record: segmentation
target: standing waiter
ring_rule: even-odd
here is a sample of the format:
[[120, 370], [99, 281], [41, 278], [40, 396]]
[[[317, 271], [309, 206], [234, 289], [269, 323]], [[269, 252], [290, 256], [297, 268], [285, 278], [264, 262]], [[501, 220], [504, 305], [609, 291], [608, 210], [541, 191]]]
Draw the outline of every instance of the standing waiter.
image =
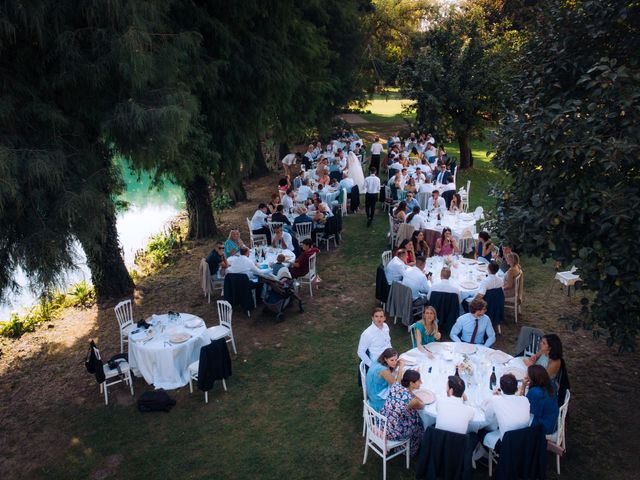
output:
[[378, 172], [380, 169], [380, 165], [381, 155], [383, 152], [383, 146], [380, 142], [379, 137], [376, 137], [371, 147], [371, 167], [375, 167]]
[[367, 218], [367, 227], [370, 227], [375, 213], [376, 202], [377, 202], [380, 190], [380, 179], [376, 176], [377, 170], [373, 165], [370, 169], [370, 174], [364, 181], [365, 205], [365, 211]]

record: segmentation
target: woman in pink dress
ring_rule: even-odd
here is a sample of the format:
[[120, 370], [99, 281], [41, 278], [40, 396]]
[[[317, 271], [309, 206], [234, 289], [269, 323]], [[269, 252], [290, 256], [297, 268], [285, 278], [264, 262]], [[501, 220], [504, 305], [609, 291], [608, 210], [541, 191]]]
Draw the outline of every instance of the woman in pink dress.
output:
[[458, 252], [459, 250], [457, 242], [453, 236], [450, 228], [446, 227], [443, 230], [441, 237], [436, 240], [434, 251], [436, 255], [443, 256], [452, 255]]

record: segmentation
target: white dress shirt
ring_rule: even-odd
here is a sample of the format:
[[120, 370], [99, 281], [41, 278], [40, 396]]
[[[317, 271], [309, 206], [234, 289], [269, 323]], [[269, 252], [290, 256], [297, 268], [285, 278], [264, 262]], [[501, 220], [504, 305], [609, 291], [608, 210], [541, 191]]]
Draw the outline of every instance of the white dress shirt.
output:
[[464, 404], [462, 398], [453, 396], [439, 399], [436, 407], [437, 409], [436, 428], [439, 429], [461, 434], [466, 434], [469, 428], [469, 424], [474, 417], [475, 411], [473, 407]]
[[428, 224], [420, 214], [416, 214], [418, 215], [414, 215], [409, 224], [413, 226], [415, 230], [423, 230], [428, 228]]
[[385, 268], [385, 274], [388, 284], [391, 285], [393, 281], [401, 281], [405, 271], [407, 267], [403, 260], [396, 256], [395, 255]]
[[431, 292], [435, 292], [454, 293], [458, 295], [459, 302], [461, 302], [461, 294], [460, 289], [451, 283], [449, 279], [441, 279], [439, 282], [435, 283], [431, 286]]
[[343, 178], [339, 183], [340, 189], [346, 189], [347, 193], [351, 193], [351, 190], [355, 184], [353, 179], [346, 177], [348, 178]]
[[438, 201], [438, 205], [436, 208], [434, 198], [432, 195], [428, 200], [427, 209], [428, 211], [437, 210], [439, 210], [443, 215], [447, 210], [446, 203], [445, 199], [439, 196], [437, 200]]
[[508, 395], [503, 394], [501, 395], [495, 395], [490, 398], [485, 414], [486, 419], [489, 424], [488, 429], [493, 430], [486, 435], [483, 443], [493, 449], [498, 440], [501, 440], [506, 432], [528, 427], [530, 419], [530, 403], [526, 396]]
[[364, 194], [379, 194], [380, 190], [380, 180], [376, 175], [371, 175], [366, 177], [364, 181]]
[[414, 301], [423, 296], [427, 296], [430, 290], [430, 285], [423, 271], [414, 266], [409, 266], [404, 272], [402, 280], [402, 284], [412, 289], [412, 298]]
[[296, 157], [294, 153], [291, 153], [282, 158], [282, 163], [283, 165], [287, 165], [290, 166], [296, 163]]
[[401, 171], [403, 167], [404, 168], [402, 164], [396, 161], [389, 166], [389, 169], [394, 169], [398, 171]]
[[313, 193], [311, 188], [306, 185], [303, 185], [298, 189], [297, 196], [298, 201], [303, 202], [307, 200], [311, 197]]
[[432, 146], [431, 148], [426, 150], [425, 153], [426, 158], [437, 156], [437, 152], [436, 148]]
[[[279, 248], [286, 249], [293, 251], [294, 249], [291, 234], [283, 230], [283, 235], [282, 240], [280, 244], [276, 243], [275, 248]], [[274, 239], [275, 241], [275, 236]]]
[[383, 151], [383, 147], [381, 143], [377, 142], [371, 146], [371, 153], [374, 155], [380, 155]]
[[282, 204], [285, 212], [289, 212], [294, 206], [294, 200], [288, 195], [284, 195], [282, 198]]
[[503, 279], [494, 274], [489, 274], [486, 278], [481, 281], [478, 290], [478, 294], [485, 296], [487, 290], [498, 288], [503, 288]]
[[258, 267], [255, 264], [249, 257], [244, 255], [240, 255], [230, 264], [227, 270], [228, 273], [232, 273], [247, 274], [250, 280], [255, 282], [262, 273]]
[[267, 218], [267, 214], [258, 209], [254, 214], [251, 220], [251, 226], [252, 230], [258, 230], [266, 226]]
[[357, 352], [357, 353], [361, 360], [368, 366], [375, 362], [383, 351], [388, 348], [391, 348], [391, 343], [388, 324], [384, 323], [381, 329], [372, 322], [370, 326], [362, 332], [360, 339]]

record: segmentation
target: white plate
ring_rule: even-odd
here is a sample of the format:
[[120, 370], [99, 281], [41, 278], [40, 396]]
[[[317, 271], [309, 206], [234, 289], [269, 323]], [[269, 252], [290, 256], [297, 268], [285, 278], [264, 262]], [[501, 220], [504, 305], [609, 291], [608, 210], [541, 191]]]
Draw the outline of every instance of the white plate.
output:
[[153, 335], [147, 330], [143, 330], [131, 335], [131, 339], [132, 341], [136, 341], [145, 340], [152, 337]]
[[183, 343], [190, 339], [192, 335], [182, 332], [184, 333], [176, 333], [170, 336], [169, 339], [170, 342], [176, 344]]
[[502, 374], [512, 374], [515, 376], [516, 380], [520, 381], [523, 380], [526, 372], [522, 369], [515, 367], [510, 367], [503, 370]]
[[486, 272], [488, 269], [488, 265], [486, 264], [481, 264], [477, 265], [477, 270], [479, 271]]
[[473, 265], [477, 263], [478, 262], [474, 259], [466, 258], [461, 258], [460, 261], [461, 263], [466, 264]]
[[429, 390], [424, 389], [426, 390], [417, 390], [413, 392], [415, 396], [419, 398], [421, 400], [426, 404], [431, 404], [435, 402], [436, 400], [436, 394]]
[[477, 288], [478, 288], [479, 284], [475, 282], [471, 281], [464, 281], [460, 283], [460, 285], [461, 287], [467, 290], [473, 290]]
[[486, 358], [492, 362], [495, 363], [503, 364], [509, 362], [512, 358], [511, 356], [501, 351], [494, 351], [487, 354]]
[[200, 319], [194, 319], [184, 323], [187, 328], [196, 328], [202, 325], [202, 320]]
[[432, 353], [452, 352], [451, 351], [451, 346], [436, 342], [429, 342], [425, 347], [426, 349]]
[[456, 351], [461, 354], [471, 354], [476, 353], [477, 349], [476, 345], [461, 342], [456, 344]]

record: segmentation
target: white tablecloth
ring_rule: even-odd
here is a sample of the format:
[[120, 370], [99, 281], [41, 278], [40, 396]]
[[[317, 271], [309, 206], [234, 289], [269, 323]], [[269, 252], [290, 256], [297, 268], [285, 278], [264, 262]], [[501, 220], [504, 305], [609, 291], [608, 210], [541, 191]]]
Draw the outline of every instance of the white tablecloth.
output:
[[419, 191], [422, 192], [426, 192], [430, 194], [435, 190], [438, 190], [440, 193], [451, 190], [455, 191], [456, 187], [454, 183], [449, 183], [445, 185], [441, 184], [421, 183]]
[[476, 233], [476, 219], [470, 214], [454, 214], [447, 212], [441, 215], [440, 225], [438, 225], [437, 215], [431, 214], [424, 210], [421, 210], [420, 214], [427, 223], [428, 229], [436, 231], [440, 233], [446, 227], [450, 228], [454, 237], [457, 241], [463, 236], [464, 231], [469, 230], [471, 237]]
[[[473, 377], [462, 373], [461, 374], [466, 386], [465, 392], [468, 398], [467, 404], [475, 408], [475, 415], [470, 425], [470, 430], [476, 431], [488, 425], [485, 415], [486, 403], [494, 393], [489, 387], [492, 367], [495, 367], [496, 379], [498, 384], [501, 376], [510, 368], [517, 368], [526, 373], [526, 367], [521, 356], [514, 358], [508, 355], [511, 360], [507, 363], [495, 363], [486, 356], [497, 350], [478, 345], [476, 353], [467, 356], [473, 366], [474, 372]], [[414, 369], [418, 368], [421, 376], [422, 383], [421, 390], [429, 390], [436, 394], [437, 399], [446, 398], [447, 377], [455, 373], [456, 365], [463, 361], [463, 355], [456, 352], [457, 343], [451, 342], [437, 342], [448, 349], [448, 353], [436, 353], [433, 360], [416, 348], [404, 353], [399, 357]], [[421, 417], [426, 428], [435, 423], [437, 416], [437, 400], [419, 411]]]
[[[252, 248], [249, 257], [250, 259], [255, 262], [258, 267], [263, 271], [265, 276], [270, 276], [271, 272], [271, 266], [277, 261], [277, 256], [281, 253], [285, 255], [286, 259], [284, 263], [285, 266], [289, 266], [296, 258], [293, 251], [286, 249], [277, 249], [270, 247], [262, 249], [258, 248]], [[266, 258], [262, 258], [262, 254], [258, 260], [256, 259], [256, 251], [260, 252], [264, 251]], [[239, 257], [233, 256], [227, 259], [230, 265]]]
[[[153, 326], [149, 329], [152, 333], [151, 340], [134, 341], [131, 337], [133, 333], [129, 337], [129, 362], [133, 372], [137, 376], [143, 376], [147, 383], [152, 384], [155, 388], [174, 389], [181, 387], [189, 382], [188, 365], [198, 360], [201, 347], [208, 345], [210, 341], [204, 320], [198, 328], [188, 328], [183, 324], [195, 319], [203, 320], [191, 314], [181, 313], [178, 322], [169, 321], [168, 315], [153, 315], [150, 321]], [[185, 332], [192, 336], [186, 342], [173, 344], [169, 340], [170, 334]]]
[[[450, 267], [452, 274], [449, 282], [460, 289], [462, 299], [474, 297], [478, 291], [479, 283], [488, 276], [486, 263], [484, 266], [472, 259], [468, 259], [455, 256], [451, 257], [453, 262]], [[440, 281], [440, 274], [442, 269], [445, 265], [445, 257], [435, 256], [428, 258], [425, 266], [425, 270], [433, 274], [432, 280], [434, 283]], [[474, 288], [470, 288], [469, 282], [475, 284]]]

